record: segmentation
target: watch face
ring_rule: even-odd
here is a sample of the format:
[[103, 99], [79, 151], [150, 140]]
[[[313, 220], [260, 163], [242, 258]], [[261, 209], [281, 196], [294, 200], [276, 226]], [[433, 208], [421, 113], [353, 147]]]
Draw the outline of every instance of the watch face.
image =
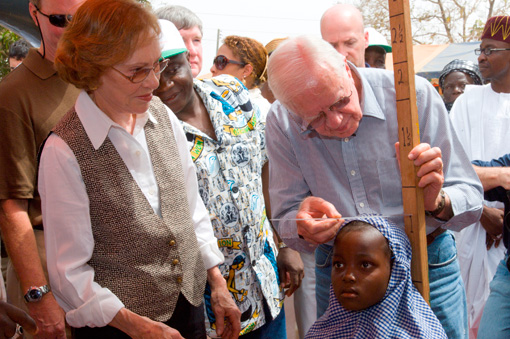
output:
[[33, 289], [28, 292], [28, 294], [30, 299], [34, 300], [38, 300], [42, 298], [43, 294], [39, 289]]

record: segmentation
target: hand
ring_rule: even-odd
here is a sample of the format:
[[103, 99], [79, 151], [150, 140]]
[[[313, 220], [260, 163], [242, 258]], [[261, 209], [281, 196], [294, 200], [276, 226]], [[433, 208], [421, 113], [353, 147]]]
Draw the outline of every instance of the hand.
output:
[[492, 247], [493, 243], [496, 249], [498, 247], [502, 238], [503, 228], [504, 214], [504, 210], [490, 207], [484, 206], [480, 222], [486, 231], [486, 241], [487, 251]]
[[42, 299], [36, 302], [27, 303], [30, 316], [34, 319], [37, 325], [37, 331], [34, 337], [38, 339], [46, 338], [50, 339], [61, 338], [66, 338], [65, 325], [65, 313], [58, 304], [51, 291], [48, 294], [44, 295]]
[[284, 292], [286, 296], [291, 296], [297, 288], [299, 288], [302, 280], [304, 276], [304, 265], [298, 252], [288, 247], [279, 250], [277, 258], [277, 264], [281, 282], [280, 284], [281, 288], [288, 289]]
[[[440, 203], [440, 197], [439, 193], [444, 182], [443, 164], [441, 150], [437, 147], [432, 147], [426, 143], [420, 143], [411, 150], [408, 156], [409, 160], [413, 161], [414, 165], [420, 167], [416, 173], [419, 178], [418, 187], [423, 188], [424, 204], [425, 210], [430, 211], [434, 211]], [[399, 146], [399, 141], [395, 145], [398, 163], [400, 167]]]
[[137, 314], [123, 307], [115, 316], [109, 325], [114, 327], [122, 331], [132, 338], [149, 339], [184, 339], [177, 330], [174, 329], [161, 322], [154, 321], [146, 317]]
[[27, 332], [34, 335], [37, 329], [35, 321], [24, 311], [14, 306], [0, 300], [0, 339], [6, 338], [10, 338], [14, 336], [16, 332], [16, 324], [19, 324], [23, 329], [23, 331]]
[[324, 217], [337, 219], [315, 220], [301, 220], [297, 221], [297, 229], [299, 235], [312, 244], [322, 244], [327, 242], [334, 238], [343, 221], [341, 214], [337, 211], [333, 205], [321, 198], [311, 196], [306, 198], [301, 203], [296, 218], [299, 219], [324, 218]]
[[211, 307], [216, 319], [216, 333], [223, 338], [227, 338], [234, 339], [238, 338], [241, 330], [240, 320], [241, 316], [241, 312], [234, 302], [230, 293], [227, 288], [226, 282], [217, 266], [208, 270], [208, 281], [211, 288]]

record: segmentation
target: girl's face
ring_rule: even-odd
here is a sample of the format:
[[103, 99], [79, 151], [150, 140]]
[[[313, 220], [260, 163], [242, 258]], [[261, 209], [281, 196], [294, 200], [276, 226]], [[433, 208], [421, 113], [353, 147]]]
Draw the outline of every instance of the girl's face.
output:
[[386, 238], [376, 228], [362, 228], [350, 230], [340, 234], [335, 240], [333, 257], [332, 280], [333, 287], [336, 297], [342, 306], [346, 309], [354, 311], [360, 311], [374, 305], [384, 298], [389, 281], [391, 272], [391, 263], [390, 252]]

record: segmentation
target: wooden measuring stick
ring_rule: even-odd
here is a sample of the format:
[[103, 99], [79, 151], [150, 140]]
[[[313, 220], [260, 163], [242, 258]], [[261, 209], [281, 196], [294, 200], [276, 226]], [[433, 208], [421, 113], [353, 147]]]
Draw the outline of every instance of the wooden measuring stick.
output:
[[409, 0], [389, 0], [391, 36], [396, 94], [401, 165], [402, 187], [404, 214], [411, 215], [404, 218], [406, 232], [410, 240], [413, 254], [411, 271], [413, 282], [425, 300], [429, 302], [430, 297], [429, 286], [425, 214], [423, 196], [423, 189], [418, 187], [417, 167], [408, 159], [408, 155], [412, 148], [420, 143], [418, 113], [417, 109], [415, 85]]

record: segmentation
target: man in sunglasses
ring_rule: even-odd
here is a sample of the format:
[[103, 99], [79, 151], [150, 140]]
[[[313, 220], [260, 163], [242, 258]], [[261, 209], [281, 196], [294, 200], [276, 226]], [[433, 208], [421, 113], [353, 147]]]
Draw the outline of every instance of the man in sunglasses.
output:
[[[392, 219], [403, 228], [403, 203], [399, 165], [398, 138], [399, 134], [393, 73], [378, 69], [355, 67], [323, 40], [313, 37], [302, 36], [285, 41], [272, 53], [268, 66], [269, 84], [278, 101], [273, 104], [267, 118], [266, 130], [270, 167], [270, 195], [273, 218], [284, 219], [277, 223], [277, 229], [284, 241], [297, 250], [308, 247], [310, 243], [316, 245], [316, 292], [318, 316], [324, 313], [328, 305], [331, 277], [332, 241], [344, 218], [366, 214], [382, 214]], [[464, 290], [456, 257], [455, 241], [450, 230], [459, 230], [479, 218], [482, 210], [482, 187], [461, 145], [453, 132], [443, 101], [435, 89], [424, 78], [416, 77], [416, 86], [421, 144], [413, 148], [407, 157], [418, 167], [418, 186], [423, 188], [427, 227], [431, 307], [442, 324], [449, 338], [467, 338], [467, 319]]]
[[[490, 84], [482, 86], [466, 86], [464, 93], [456, 99], [450, 113], [450, 118], [457, 134], [470, 160], [490, 161], [510, 152], [510, 144], [507, 137], [510, 125], [510, 16], [496, 16], [488, 20], [482, 33], [480, 47], [474, 51], [478, 56], [479, 71], [485, 80], [490, 80]], [[486, 301], [490, 291], [489, 285], [498, 268], [498, 264], [505, 254], [505, 246], [499, 246], [503, 229], [503, 205], [499, 202], [490, 202], [485, 202], [481, 219], [458, 234], [457, 241], [461, 271], [466, 288], [471, 336], [476, 336]]]
[[51, 292], [45, 271], [45, 255], [40, 200], [36, 187], [37, 153], [40, 145], [60, 118], [72, 107], [79, 93], [75, 87], [64, 82], [59, 78], [53, 67], [53, 63], [58, 41], [65, 27], [71, 19], [72, 15], [84, 0], [31, 0], [28, 6], [29, 12], [41, 35], [41, 46], [37, 49], [31, 49], [22, 64], [5, 77], [0, 84], [0, 133], [2, 140], [0, 147], [0, 225], [3, 237], [11, 262], [8, 267], [7, 280], [7, 291], [9, 300], [17, 306], [27, 311], [37, 323], [38, 331], [36, 338], [65, 338], [65, 328], [64, 313], [57, 303]]

